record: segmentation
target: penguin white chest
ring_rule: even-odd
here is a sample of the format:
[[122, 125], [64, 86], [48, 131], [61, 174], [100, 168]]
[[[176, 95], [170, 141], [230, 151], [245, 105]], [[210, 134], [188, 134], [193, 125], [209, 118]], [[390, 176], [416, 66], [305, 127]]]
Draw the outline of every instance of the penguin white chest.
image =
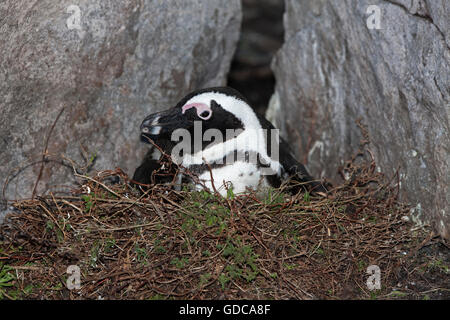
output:
[[[206, 187], [213, 191], [211, 179], [211, 174], [212, 172], [214, 187], [222, 196], [227, 196], [227, 188], [231, 186], [234, 193], [236, 194], [245, 192], [247, 187], [254, 189], [256, 189], [261, 186], [265, 186], [266, 182], [256, 164], [247, 162], [236, 161], [234, 163], [217, 168], [212, 168], [210, 173], [208, 169], [198, 176], [200, 180], [204, 182]], [[203, 186], [197, 185], [198, 190]]]

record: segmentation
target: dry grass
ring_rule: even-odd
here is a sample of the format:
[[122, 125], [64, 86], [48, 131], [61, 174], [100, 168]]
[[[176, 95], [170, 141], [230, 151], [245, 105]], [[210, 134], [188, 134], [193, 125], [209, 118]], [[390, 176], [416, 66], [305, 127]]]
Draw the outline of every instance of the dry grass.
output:
[[[421, 230], [411, 231], [411, 225], [403, 218], [410, 209], [397, 201], [397, 189], [381, 174], [375, 171], [376, 166], [368, 151], [369, 161], [357, 161], [356, 155], [341, 170], [349, 179], [333, 189], [328, 198], [316, 197], [303, 193], [292, 196], [286, 194], [284, 187], [272, 190], [263, 197], [251, 193], [223, 198], [208, 192], [176, 191], [167, 186], [154, 185], [143, 195], [130, 186], [127, 176], [119, 170], [105, 171], [93, 177], [81, 176], [80, 187], [69, 196], [50, 195], [14, 202], [19, 213], [10, 215], [0, 231], [4, 238], [0, 245], [0, 295], [7, 298], [46, 299], [348, 299], [391, 298], [401, 270], [405, 268], [405, 261], [423, 244], [424, 234]], [[368, 291], [366, 270], [369, 265], [380, 266], [382, 289], [374, 291]], [[68, 265], [78, 265], [81, 270], [81, 290], [68, 290], [66, 286]], [[2, 274], [6, 279], [2, 287]]]

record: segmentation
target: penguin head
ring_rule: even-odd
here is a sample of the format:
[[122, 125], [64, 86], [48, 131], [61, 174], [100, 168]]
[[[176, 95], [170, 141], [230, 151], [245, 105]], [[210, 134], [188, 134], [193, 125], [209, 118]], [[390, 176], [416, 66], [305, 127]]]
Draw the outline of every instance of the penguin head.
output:
[[[253, 128], [257, 129], [260, 125], [256, 115], [244, 97], [237, 91], [231, 88], [225, 87], [215, 87], [195, 91], [186, 96], [178, 102], [176, 106], [164, 111], [158, 112], [147, 116], [143, 121], [140, 127], [142, 141], [148, 143], [150, 139], [162, 148], [166, 152], [170, 152], [176, 141], [176, 131], [181, 130], [193, 137], [192, 142], [194, 146], [194, 139], [200, 139], [201, 143], [196, 145], [204, 148], [213, 142], [202, 139], [209, 130], [212, 129], [220, 131], [224, 140], [229, 137], [233, 129], [236, 135], [249, 128]], [[194, 153], [199, 150], [192, 149]]]

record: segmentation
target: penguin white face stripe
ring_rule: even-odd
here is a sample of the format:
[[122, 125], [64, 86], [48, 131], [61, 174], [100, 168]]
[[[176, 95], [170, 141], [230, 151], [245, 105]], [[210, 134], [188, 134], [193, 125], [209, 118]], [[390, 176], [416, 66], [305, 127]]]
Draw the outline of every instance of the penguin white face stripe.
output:
[[[182, 113], [191, 108], [195, 107], [197, 111], [197, 115], [201, 118], [201, 113], [205, 111], [210, 111], [206, 119], [210, 118], [212, 114], [210, 106], [212, 101], [214, 101], [227, 112], [230, 113], [240, 120], [244, 128], [242, 132], [232, 139], [214, 145], [191, 155], [188, 151], [182, 159], [183, 166], [198, 165], [205, 161], [209, 163], [213, 163], [221, 160], [224, 156], [235, 150], [239, 152], [248, 151], [253, 151], [259, 154], [268, 165], [270, 169], [265, 174], [280, 174], [280, 164], [277, 157], [274, 159], [267, 154], [266, 139], [267, 133], [265, 133], [253, 109], [244, 101], [232, 96], [217, 92], [207, 92], [195, 96], [188, 100], [182, 108]], [[198, 142], [203, 141], [203, 136], [199, 137], [195, 135], [196, 130], [194, 130], [194, 135], [193, 139]], [[278, 146], [278, 141], [276, 141], [275, 148]], [[177, 147], [176, 152], [182, 148]], [[271, 152], [277, 155], [277, 152]], [[189, 142], [184, 141], [184, 143], [191, 143]], [[274, 136], [278, 137], [278, 133]]]
[[249, 105], [243, 101], [235, 97], [216, 92], [206, 92], [193, 97], [187, 101], [186, 105], [193, 104], [199, 104], [210, 105], [212, 100], [217, 101], [222, 108], [232, 114], [241, 121], [245, 129], [248, 128], [260, 129], [261, 126], [255, 113]]
[[[264, 168], [265, 174], [280, 174], [281, 170], [277, 152], [278, 140], [274, 144], [274, 148], [270, 157], [267, 152], [266, 141], [267, 134], [262, 127], [256, 115], [250, 106], [245, 102], [235, 97], [216, 92], [208, 92], [194, 96], [182, 107], [182, 113], [191, 108], [195, 107], [200, 118], [205, 119], [200, 116], [203, 111], [210, 111], [206, 120], [210, 118], [212, 114], [210, 107], [212, 101], [216, 101], [223, 109], [232, 114], [242, 122], [244, 128], [242, 132], [232, 139], [214, 145], [191, 155], [190, 152], [183, 153], [182, 164], [187, 167], [200, 164], [205, 161], [208, 163], [214, 163], [222, 159], [227, 154], [234, 151], [240, 152], [251, 151], [258, 153], [264, 162], [268, 164], [269, 168]], [[198, 142], [203, 141], [203, 137], [194, 136], [193, 139]], [[183, 141], [189, 149], [191, 141]], [[178, 152], [183, 148], [177, 147], [173, 151]], [[202, 131], [194, 129], [194, 134]], [[182, 136], [174, 130], [176, 136]], [[278, 137], [278, 133], [270, 136]], [[178, 157], [172, 155], [174, 159]]]

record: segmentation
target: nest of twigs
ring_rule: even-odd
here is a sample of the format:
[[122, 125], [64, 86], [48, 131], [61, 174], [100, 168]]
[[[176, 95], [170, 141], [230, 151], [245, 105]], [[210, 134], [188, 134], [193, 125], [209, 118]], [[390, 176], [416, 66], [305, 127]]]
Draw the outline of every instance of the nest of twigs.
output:
[[[19, 213], [8, 216], [0, 231], [3, 237], [0, 247], [0, 264], [5, 274], [5, 266], [21, 274], [15, 280], [15, 286], [20, 288], [19, 298], [43, 299], [322, 299], [388, 297], [397, 280], [397, 274], [405, 256], [405, 250], [419, 241], [411, 235], [410, 227], [404, 216], [408, 214], [408, 207], [397, 201], [397, 188], [377, 170], [373, 160], [358, 162], [353, 158], [341, 169], [345, 177], [344, 182], [332, 190], [328, 197], [316, 197], [304, 192], [291, 196], [282, 188], [270, 190], [263, 196], [252, 192], [242, 195], [230, 194], [225, 198], [206, 191], [176, 191], [168, 185], [153, 185], [143, 194], [131, 186], [128, 178], [121, 170], [105, 171], [93, 176], [84, 176], [79, 187], [70, 196], [50, 195], [14, 202]], [[367, 284], [367, 267], [375, 264], [381, 271], [381, 288], [371, 291]], [[67, 288], [68, 268], [71, 264], [77, 266], [81, 272], [79, 289]], [[2, 292], [7, 297], [14, 298], [6, 286]]]

